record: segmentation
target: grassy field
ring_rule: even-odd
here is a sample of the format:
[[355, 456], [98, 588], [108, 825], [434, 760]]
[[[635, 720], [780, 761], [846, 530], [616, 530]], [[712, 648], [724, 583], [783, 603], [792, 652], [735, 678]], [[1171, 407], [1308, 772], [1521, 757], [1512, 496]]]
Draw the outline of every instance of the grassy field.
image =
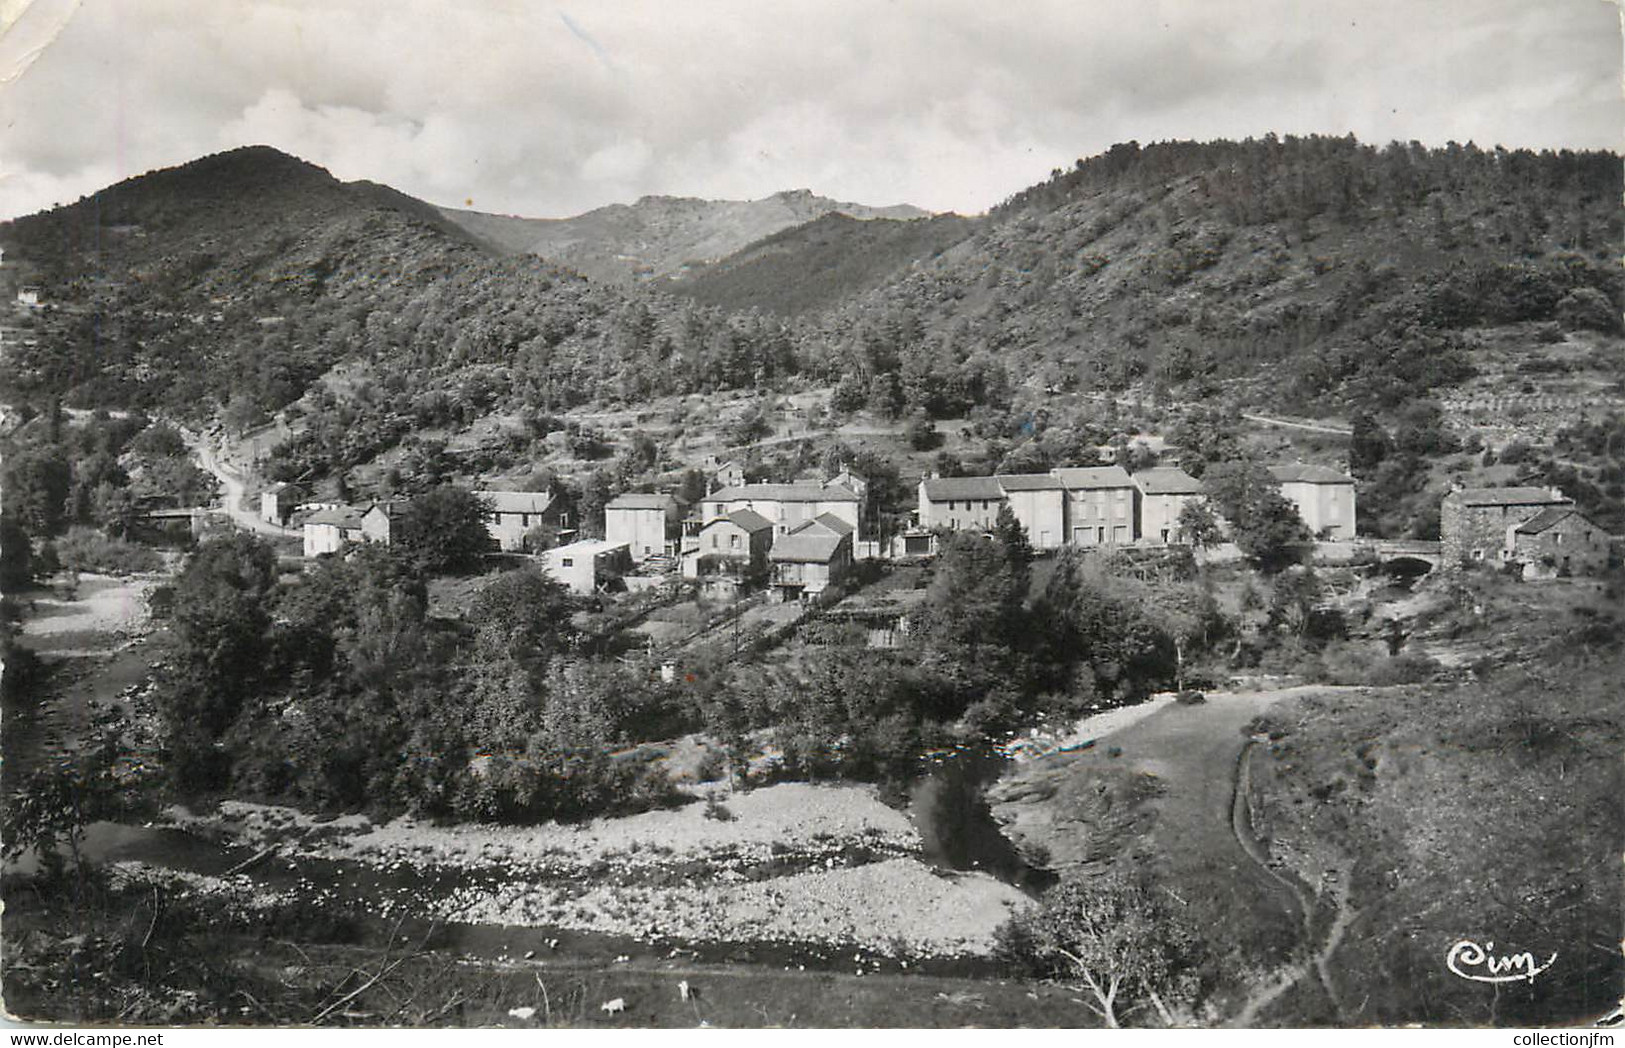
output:
[[[1310, 694], [1269, 713], [1272, 741], [1251, 778], [1261, 827], [1273, 838], [1273, 849], [1306, 880], [1344, 884], [1350, 925], [1328, 968], [1351, 1023], [1538, 1024], [1571, 1022], [1602, 1014], [1615, 1004], [1625, 970], [1618, 949], [1618, 860], [1625, 847], [1625, 770], [1620, 761], [1625, 728], [1616, 685], [1625, 663], [1617, 653], [1578, 659], [1543, 671], [1509, 670], [1482, 684], [1385, 690], [1378, 696], [1347, 692]], [[1448, 971], [1445, 956], [1460, 939], [1495, 945], [1497, 954], [1558, 955], [1547, 978], [1499, 985], [1468, 981]]]
[[1305, 689], [1210, 694], [1206, 703], [1189, 706], [1171, 703], [1121, 729], [1104, 733], [1089, 749], [1055, 753], [1025, 764], [991, 790], [995, 814], [1021, 846], [1046, 850], [1055, 869], [1106, 867], [1115, 864], [1153, 870], [1161, 886], [1198, 927], [1205, 929], [1226, 972], [1212, 1003], [1219, 1015], [1235, 1014], [1300, 948], [1304, 909], [1291, 888], [1252, 859], [1235, 833], [1233, 804], [1237, 767], [1246, 739], [1244, 728], [1259, 714], [1304, 693]]

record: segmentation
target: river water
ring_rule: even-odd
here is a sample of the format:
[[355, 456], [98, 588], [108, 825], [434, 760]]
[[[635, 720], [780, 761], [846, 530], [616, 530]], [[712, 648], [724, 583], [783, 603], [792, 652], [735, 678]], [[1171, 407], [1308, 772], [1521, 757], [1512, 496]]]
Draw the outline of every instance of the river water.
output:
[[1005, 835], [986, 801], [986, 789], [1009, 767], [1009, 759], [993, 751], [966, 748], [929, 757], [924, 771], [909, 788], [910, 803], [909, 814], [922, 840], [922, 860], [937, 867], [957, 871], [979, 870], [1033, 894], [1056, 881], [1053, 872], [1029, 864]]

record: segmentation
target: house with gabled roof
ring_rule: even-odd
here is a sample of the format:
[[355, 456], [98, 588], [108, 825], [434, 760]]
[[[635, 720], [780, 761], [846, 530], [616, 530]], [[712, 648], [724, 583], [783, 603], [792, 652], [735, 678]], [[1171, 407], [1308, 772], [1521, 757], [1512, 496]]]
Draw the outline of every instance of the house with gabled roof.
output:
[[1005, 501], [1004, 491], [993, 477], [934, 477], [922, 479], [918, 487], [918, 525], [927, 531], [943, 528], [951, 530], [991, 530], [995, 525], [998, 513]]
[[1126, 470], [1118, 465], [1098, 467], [1074, 467], [1058, 468], [1051, 471], [1063, 484], [1066, 498], [1066, 524], [1071, 544], [1082, 547], [1126, 545], [1136, 540], [1139, 534], [1139, 490]]
[[1596, 574], [1606, 568], [1609, 560], [1610, 536], [1571, 505], [1563, 506], [1547, 506], [1523, 523], [1509, 525], [1504, 553], [1506, 560], [1521, 565], [1523, 578], [1548, 578], [1562, 576]]
[[608, 540], [628, 543], [634, 563], [640, 564], [652, 558], [664, 556], [671, 552], [680, 536], [683, 505], [669, 493], [639, 493], [627, 492], [615, 497], [605, 506], [605, 533]]
[[775, 541], [775, 524], [755, 510], [740, 509], [712, 519], [698, 533], [698, 550], [683, 556], [682, 573], [687, 578], [720, 578], [731, 580], [736, 587], [752, 585], [766, 578], [768, 571], [768, 555]]
[[1545, 509], [1573, 507], [1573, 501], [1554, 488], [1527, 486], [1459, 488], [1449, 492], [1440, 503], [1440, 535], [1445, 568], [1452, 569], [1468, 563], [1505, 561], [1513, 544], [1509, 542], [1509, 530], [1532, 520]]
[[1049, 473], [1036, 474], [999, 474], [994, 477], [1012, 513], [1025, 530], [1029, 545], [1035, 550], [1054, 550], [1063, 545], [1066, 539], [1066, 489], [1058, 477]]
[[861, 529], [860, 511], [861, 500], [857, 493], [841, 484], [808, 482], [748, 484], [723, 488], [706, 496], [702, 503], [702, 519], [707, 522], [738, 510], [751, 510], [772, 522], [780, 534], [786, 533], [797, 524], [827, 512], [847, 521], [856, 529]]
[[783, 602], [814, 598], [842, 582], [852, 567], [855, 529], [831, 515], [823, 515], [798, 526], [787, 534], [775, 537], [769, 556], [773, 585]]
[[568, 510], [563, 500], [554, 498], [550, 492], [531, 492], [479, 490], [473, 492], [487, 507], [486, 528], [498, 548], [504, 551], [520, 551], [525, 549], [527, 536], [535, 529], [544, 526], [557, 531], [568, 527]]
[[361, 537], [363, 541], [374, 542], [387, 545], [397, 536], [398, 522], [405, 505], [404, 501], [375, 501], [361, 514]]
[[352, 506], [329, 506], [317, 510], [302, 522], [303, 555], [307, 558], [340, 552], [346, 545], [363, 540], [362, 525], [362, 510]]
[[1185, 541], [1179, 522], [1181, 514], [1187, 505], [1205, 500], [1205, 488], [1200, 481], [1177, 467], [1158, 466], [1141, 470], [1132, 474], [1132, 480], [1139, 491], [1140, 513], [1140, 540], [1151, 543], [1178, 544]]
[[1355, 481], [1351, 476], [1325, 466], [1294, 463], [1269, 466], [1282, 495], [1296, 507], [1300, 517], [1317, 538], [1330, 541], [1346, 541], [1354, 538], [1356, 531], [1355, 504]]

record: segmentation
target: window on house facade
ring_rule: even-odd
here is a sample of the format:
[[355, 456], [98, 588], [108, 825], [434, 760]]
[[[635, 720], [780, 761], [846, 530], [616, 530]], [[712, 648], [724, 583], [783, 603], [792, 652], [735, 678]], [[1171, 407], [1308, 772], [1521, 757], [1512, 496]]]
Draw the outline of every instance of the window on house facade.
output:
[[571, 557], [562, 557], [561, 562], [562, 566], [568, 568], [574, 566], [574, 559]]
[[717, 535], [713, 534], [711, 537], [711, 546], [714, 550], [719, 547], [719, 539]]
[[740, 543], [740, 536], [736, 534], [729, 536], [730, 540], [730, 548], [738, 549]]

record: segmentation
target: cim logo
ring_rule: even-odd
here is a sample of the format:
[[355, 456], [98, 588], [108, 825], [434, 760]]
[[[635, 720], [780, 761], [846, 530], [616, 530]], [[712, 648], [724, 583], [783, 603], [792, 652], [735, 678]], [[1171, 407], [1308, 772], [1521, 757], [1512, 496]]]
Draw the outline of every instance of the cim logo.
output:
[[1446, 965], [1452, 973], [1466, 980], [1488, 983], [1505, 983], [1523, 980], [1530, 982], [1552, 966], [1558, 956], [1555, 952], [1542, 964], [1537, 965], [1533, 954], [1527, 951], [1500, 956], [1494, 955], [1495, 943], [1491, 941], [1481, 946], [1473, 940], [1460, 940], [1453, 944], [1447, 954]]

